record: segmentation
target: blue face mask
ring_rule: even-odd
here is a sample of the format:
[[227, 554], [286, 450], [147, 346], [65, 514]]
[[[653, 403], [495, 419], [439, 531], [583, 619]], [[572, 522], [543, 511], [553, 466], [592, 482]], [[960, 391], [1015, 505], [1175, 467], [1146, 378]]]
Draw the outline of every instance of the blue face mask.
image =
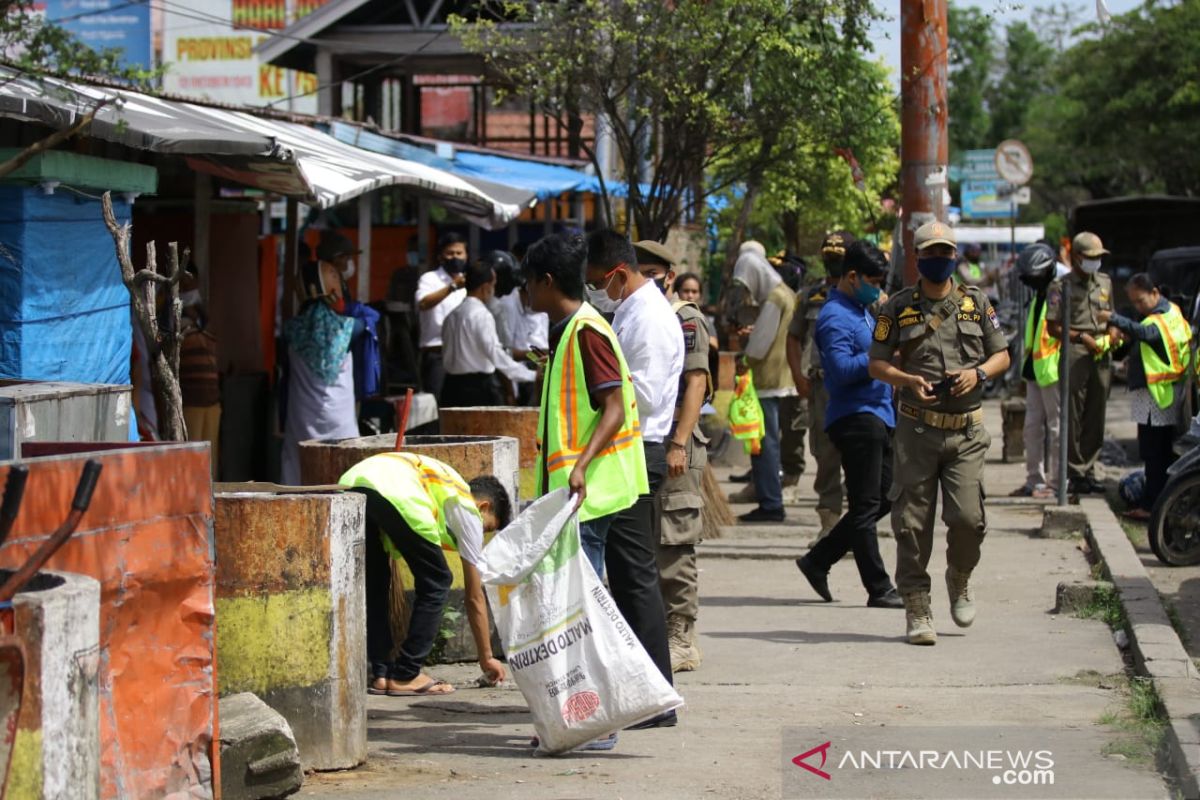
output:
[[860, 283], [856, 286], [853, 296], [856, 302], [866, 307], [871, 305], [877, 301], [881, 294], [881, 288], [860, 279]]
[[942, 283], [949, 279], [954, 272], [956, 265], [956, 260], [952, 257], [926, 257], [918, 259], [918, 270], [923, 277], [934, 283]]

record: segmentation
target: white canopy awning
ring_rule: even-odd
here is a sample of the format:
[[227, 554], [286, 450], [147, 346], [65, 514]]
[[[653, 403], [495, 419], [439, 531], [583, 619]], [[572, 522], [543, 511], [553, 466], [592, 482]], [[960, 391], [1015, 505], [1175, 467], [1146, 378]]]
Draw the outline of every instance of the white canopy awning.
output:
[[242, 184], [296, 198], [324, 209], [386, 186], [402, 186], [425, 195], [487, 228], [502, 227], [521, 213], [520, 205], [499, 200], [456, 175], [424, 164], [360, 149], [304, 125], [256, 116], [252, 111], [235, 111], [162, 98], [126, 90], [52, 78], [32, 79], [10, 68], [0, 67], [0, 116], [40, 123], [56, 129], [69, 128], [103, 101], [113, 101], [98, 112], [86, 135], [151, 152], [184, 155], [191, 167]]

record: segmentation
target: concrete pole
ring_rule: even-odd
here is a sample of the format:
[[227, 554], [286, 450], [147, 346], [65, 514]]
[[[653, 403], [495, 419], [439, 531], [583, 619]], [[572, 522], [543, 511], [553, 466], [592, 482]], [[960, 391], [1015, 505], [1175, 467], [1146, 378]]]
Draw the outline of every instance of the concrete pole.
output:
[[902, 116], [901, 173], [904, 220], [903, 235], [905, 283], [917, 280], [916, 257], [913, 247], [913, 234], [919, 226], [936, 218], [945, 221], [943, 191], [946, 187], [948, 152], [947, 125], [947, 71], [948, 65], [947, 0], [901, 0], [901, 72]]

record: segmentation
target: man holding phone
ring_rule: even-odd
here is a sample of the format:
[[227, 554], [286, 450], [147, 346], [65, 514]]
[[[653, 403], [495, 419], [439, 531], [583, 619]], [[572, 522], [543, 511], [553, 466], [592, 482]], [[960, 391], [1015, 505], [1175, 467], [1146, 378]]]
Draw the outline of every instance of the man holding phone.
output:
[[921, 226], [914, 234], [920, 277], [916, 285], [904, 288], [886, 303], [876, 322], [870, 353], [869, 375], [900, 390], [894, 446], [896, 466], [890, 498], [893, 502], [892, 522], [897, 545], [896, 582], [905, 604], [908, 642], [927, 646], [937, 643], [930, 607], [931, 582], [927, 568], [933, 545], [934, 514], [939, 486], [944, 498], [943, 519], [948, 529], [946, 584], [954, 623], [963, 628], [970, 626], [976, 614], [968, 579], [979, 560], [986, 529], [982, 476], [990, 438], [982, 423], [982, 391], [985, 380], [1003, 373], [1009, 366], [1008, 344], [991, 303], [981, 288], [954, 284], [956, 245], [953, 228], [936, 220]]

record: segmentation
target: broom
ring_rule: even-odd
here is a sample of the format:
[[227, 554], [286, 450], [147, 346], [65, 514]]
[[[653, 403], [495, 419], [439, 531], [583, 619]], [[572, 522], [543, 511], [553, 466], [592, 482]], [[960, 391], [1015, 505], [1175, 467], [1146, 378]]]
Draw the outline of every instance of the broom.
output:
[[720, 538], [722, 526], [733, 526], [736, 521], [722, 491], [711, 465], [706, 463], [703, 473], [701, 488], [703, 501], [702, 518], [703, 525], [702, 536], [705, 540]]

